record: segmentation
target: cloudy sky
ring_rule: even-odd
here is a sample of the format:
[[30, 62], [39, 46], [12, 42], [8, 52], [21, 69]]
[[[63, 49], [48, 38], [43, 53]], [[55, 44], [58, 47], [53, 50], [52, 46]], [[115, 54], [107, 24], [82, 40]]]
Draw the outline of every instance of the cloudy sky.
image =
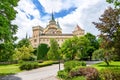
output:
[[13, 24], [17, 24], [19, 28], [18, 29], [17, 35], [19, 39], [21, 39], [25, 37], [26, 33], [31, 37], [32, 35], [32, 27], [35, 26], [39, 25], [43, 27], [47, 27], [46, 26], [51, 18], [51, 13], [54, 12], [54, 16], [56, 20], [58, 20], [61, 27], [63, 31], [63, 33], [72, 33], [72, 32], [77, 24], [87, 32], [89, 32], [95, 35], [98, 35], [99, 33], [95, 27], [92, 23], [92, 22], [96, 22], [100, 21], [98, 20], [100, 16], [109, 5], [110, 7], [110, 4], [106, 3], [106, 0], [20, 0], [17, 7], [14, 9], [16, 9], [18, 13], [17, 12], [16, 19], [13, 21], [12, 22]]

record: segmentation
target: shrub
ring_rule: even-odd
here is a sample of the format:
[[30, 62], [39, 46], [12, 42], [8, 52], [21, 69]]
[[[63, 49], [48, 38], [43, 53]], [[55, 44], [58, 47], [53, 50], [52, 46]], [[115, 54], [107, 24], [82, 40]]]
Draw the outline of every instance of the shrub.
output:
[[19, 68], [22, 70], [29, 70], [34, 69], [38, 67], [38, 63], [36, 62], [24, 62], [22, 63], [21, 63]]
[[100, 76], [102, 80], [120, 80], [120, 68], [116, 67], [111, 67], [103, 69], [100, 71]]
[[76, 76], [78, 77], [74, 77], [70, 80], [85, 80], [87, 79], [83, 76]]
[[64, 71], [66, 70], [61, 70], [59, 71], [58, 71], [57, 75], [58, 77], [66, 80], [68, 77], [68, 72]]
[[98, 80], [99, 76], [98, 78], [98, 73], [97, 69], [90, 67], [80, 67], [82, 68], [78, 68], [74, 70], [73, 68], [70, 72], [70, 76], [72, 77], [79, 76], [85, 76], [87, 80]]
[[42, 67], [51, 65], [55, 62], [53, 61], [46, 61], [44, 62], [39, 64], [39, 67]]
[[75, 61], [68, 61], [64, 63], [64, 66], [65, 70], [69, 72], [72, 68], [74, 68], [78, 66], [86, 66], [86, 63], [85, 62]]

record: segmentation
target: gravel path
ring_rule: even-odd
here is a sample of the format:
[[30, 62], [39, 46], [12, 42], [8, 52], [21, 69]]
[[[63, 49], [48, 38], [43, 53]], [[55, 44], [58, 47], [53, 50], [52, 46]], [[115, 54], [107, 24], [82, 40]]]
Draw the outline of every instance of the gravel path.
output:
[[[56, 78], [57, 72], [59, 69], [59, 65], [57, 64], [54, 65], [41, 68], [28, 71], [26, 71], [19, 73], [15, 75], [12, 75], [4, 77], [1, 79], [0, 80], [59, 80]], [[61, 64], [61, 69], [63, 69], [63, 64]]]
[[[10, 75], [5, 77], [0, 77], [0, 80], [58, 80], [56, 76], [57, 75], [57, 71], [59, 71], [59, 64], [56, 64], [49, 66], [36, 69], [28, 71], [25, 71], [14, 75]], [[89, 66], [93, 64], [101, 62], [102, 61], [86, 61], [88, 67]], [[61, 64], [61, 71], [63, 68], [63, 64]]]

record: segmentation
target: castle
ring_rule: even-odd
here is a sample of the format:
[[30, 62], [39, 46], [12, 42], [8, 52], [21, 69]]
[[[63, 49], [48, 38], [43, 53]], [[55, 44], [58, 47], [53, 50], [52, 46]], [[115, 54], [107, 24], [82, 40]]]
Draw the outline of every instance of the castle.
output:
[[32, 28], [33, 32], [32, 37], [31, 36], [30, 41], [33, 47], [38, 47], [39, 44], [44, 43], [50, 45], [50, 39], [52, 38], [56, 39], [59, 45], [60, 46], [61, 46], [63, 42], [67, 39], [72, 38], [74, 36], [80, 36], [84, 35], [85, 31], [82, 29], [77, 25], [76, 26], [72, 33], [73, 34], [64, 34], [62, 33], [62, 29], [59, 24], [59, 22], [56, 22], [54, 18], [54, 16], [52, 13], [51, 20], [50, 19], [49, 24], [44, 28], [40, 26], [35, 26]]

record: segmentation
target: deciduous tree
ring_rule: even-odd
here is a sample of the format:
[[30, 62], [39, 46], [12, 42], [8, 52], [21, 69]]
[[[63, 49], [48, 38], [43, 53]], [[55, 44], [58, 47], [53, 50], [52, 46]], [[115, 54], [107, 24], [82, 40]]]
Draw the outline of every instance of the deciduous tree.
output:
[[59, 51], [59, 46], [56, 40], [54, 39], [50, 39], [50, 48], [47, 54], [48, 59], [57, 60], [58, 60], [60, 55], [59, 54], [58, 49]]
[[119, 54], [120, 50], [120, 9], [114, 9], [110, 7], [106, 10], [105, 10], [103, 15], [101, 15], [100, 19], [99, 17], [100, 22], [93, 22], [93, 23], [96, 27], [101, 33], [100, 36], [102, 39], [102, 43], [101, 47], [105, 49], [105, 50], [114, 48], [114, 54], [115, 52], [118, 56], [120, 60], [120, 52]]
[[37, 49], [37, 58], [38, 60], [42, 60], [47, 58], [47, 53], [49, 49], [49, 46], [46, 44], [43, 43], [39, 45]]

